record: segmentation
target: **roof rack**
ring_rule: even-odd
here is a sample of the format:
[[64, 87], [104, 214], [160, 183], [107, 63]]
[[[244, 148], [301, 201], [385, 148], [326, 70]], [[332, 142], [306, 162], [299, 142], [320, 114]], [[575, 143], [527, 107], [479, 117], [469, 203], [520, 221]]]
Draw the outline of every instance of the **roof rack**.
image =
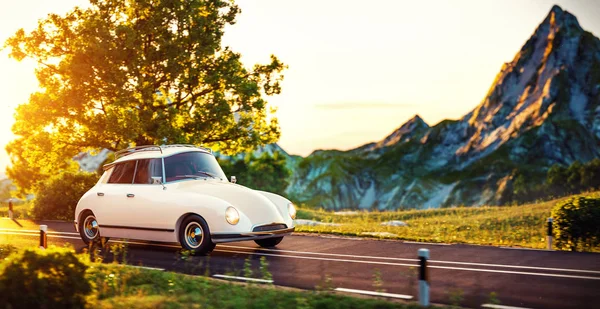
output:
[[154, 145], [144, 145], [132, 147], [115, 152], [115, 160], [128, 155], [139, 152], [144, 151], [160, 151], [162, 155], [162, 150], [167, 148], [180, 147], [185, 147], [201, 149], [206, 151], [212, 154], [212, 150], [209, 148], [188, 144], [172, 144], [170, 145], [160, 145], [162, 146]]
[[179, 147], [187, 147], [201, 149], [206, 151], [212, 154], [213, 153], [211, 149], [206, 147], [198, 146], [190, 144], [171, 144], [169, 145], [161, 145], [160, 147], [164, 149], [166, 148]]

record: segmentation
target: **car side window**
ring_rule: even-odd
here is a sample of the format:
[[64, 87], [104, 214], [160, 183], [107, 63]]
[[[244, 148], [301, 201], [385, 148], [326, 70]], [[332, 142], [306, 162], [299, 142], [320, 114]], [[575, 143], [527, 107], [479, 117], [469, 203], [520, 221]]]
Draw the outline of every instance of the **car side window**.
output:
[[132, 184], [136, 165], [136, 161], [127, 161], [125, 162], [116, 164], [113, 169], [114, 169], [107, 183], [126, 184]]
[[141, 159], [143, 160], [138, 160], [136, 172], [134, 179], [134, 184], [154, 184], [152, 177], [161, 177], [162, 181], [162, 159]]

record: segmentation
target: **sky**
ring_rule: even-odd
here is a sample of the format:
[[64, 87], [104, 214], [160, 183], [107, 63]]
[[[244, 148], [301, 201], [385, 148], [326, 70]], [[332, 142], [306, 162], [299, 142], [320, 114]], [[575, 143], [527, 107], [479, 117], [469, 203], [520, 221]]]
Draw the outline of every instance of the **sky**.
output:
[[[600, 1], [592, 0], [511, 0], [497, 1], [463, 0], [448, 1], [440, 0], [403, 1], [316, 0], [291, 1], [271, 0], [236, 0], [242, 11], [235, 25], [227, 26], [223, 44], [242, 54], [242, 61], [249, 67], [256, 63], [266, 63], [273, 53], [288, 66], [280, 95], [266, 98], [270, 105], [276, 107], [282, 134], [279, 143], [288, 153], [306, 156], [316, 149], [351, 149], [383, 138], [418, 113], [431, 126], [445, 119], [458, 119], [480, 103], [503, 64], [510, 61], [555, 4], [574, 14], [584, 28], [598, 36], [600, 32]], [[14, 137], [11, 132], [15, 107], [27, 101], [30, 94], [38, 89], [34, 73], [35, 63], [27, 60], [19, 62], [9, 58], [6, 49], [0, 52], [0, 91], [4, 99], [0, 102], [0, 175], [9, 161], [3, 147]], [[31, 30], [49, 13], [63, 14], [76, 5], [86, 6], [87, 0], [26, 0], [12, 1], [2, 0], [0, 12], [0, 45], [20, 28]]]

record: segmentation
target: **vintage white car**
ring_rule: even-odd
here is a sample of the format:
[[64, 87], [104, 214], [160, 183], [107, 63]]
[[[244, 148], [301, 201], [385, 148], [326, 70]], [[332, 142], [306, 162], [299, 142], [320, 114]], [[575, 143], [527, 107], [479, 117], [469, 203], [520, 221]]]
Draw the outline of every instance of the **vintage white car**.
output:
[[104, 166], [104, 173], [96, 185], [83, 195], [75, 210], [75, 226], [85, 244], [109, 237], [164, 242], [179, 242], [183, 248], [203, 254], [211, 252], [217, 243], [252, 240], [262, 247], [273, 247], [280, 243], [285, 235], [289, 235], [294, 231], [295, 207], [288, 199], [272, 193], [255, 190], [236, 184], [234, 176], [229, 182], [210, 149], [191, 145], [170, 145], [166, 146], [140, 146], [119, 151], [114, 162]]

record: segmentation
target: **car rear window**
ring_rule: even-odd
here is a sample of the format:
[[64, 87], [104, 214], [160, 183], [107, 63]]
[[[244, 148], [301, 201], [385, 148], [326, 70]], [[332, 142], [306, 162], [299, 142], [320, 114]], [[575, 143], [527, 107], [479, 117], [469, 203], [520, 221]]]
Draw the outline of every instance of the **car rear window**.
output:
[[136, 165], [136, 161], [127, 161], [125, 162], [116, 164], [112, 173], [108, 181], [108, 183], [128, 184], [132, 184]]

